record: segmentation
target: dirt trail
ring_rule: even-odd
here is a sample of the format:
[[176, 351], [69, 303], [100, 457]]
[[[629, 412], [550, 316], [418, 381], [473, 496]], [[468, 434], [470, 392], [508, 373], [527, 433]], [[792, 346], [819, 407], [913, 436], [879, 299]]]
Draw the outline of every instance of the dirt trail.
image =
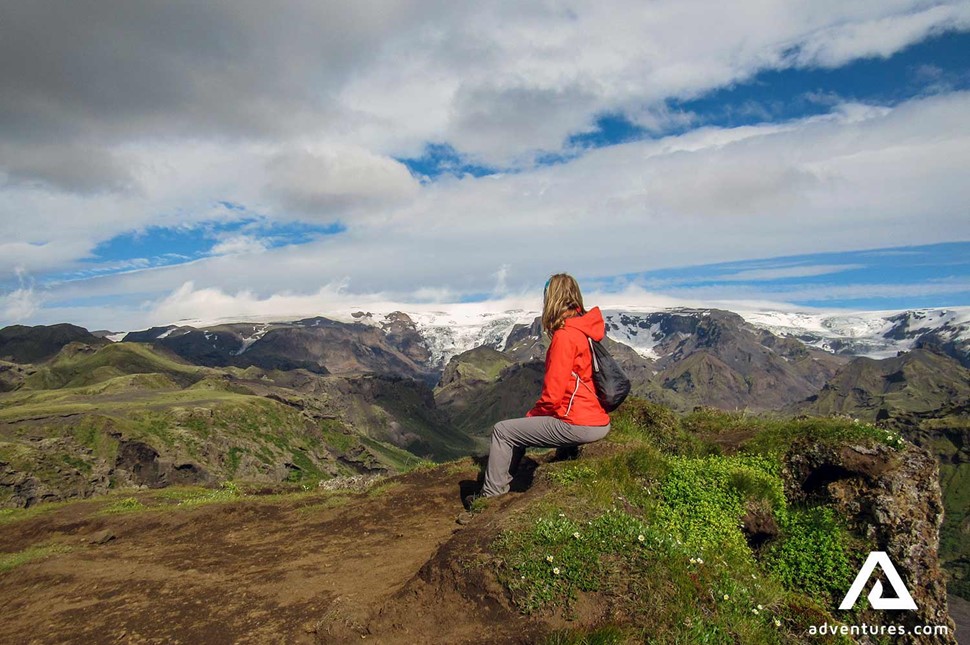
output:
[[[0, 526], [0, 553], [12, 553], [54, 542], [72, 549], [0, 574], [0, 642], [276, 643], [386, 641], [374, 628], [410, 632], [409, 642], [445, 642], [436, 634], [414, 632], [403, 622], [372, 622], [390, 598], [400, 598], [406, 585], [420, 583], [419, 573], [458, 532], [476, 532], [455, 523], [460, 507], [459, 480], [475, 478], [476, 472], [470, 465], [465, 473], [440, 469], [396, 478], [383, 490], [356, 496], [344, 506], [326, 508], [320, 500], [249, 500], [184, 509], [97, 516], [98, 504], [74, 504], [32, 519]], [[472, 608], [470, 625], [457, 631], [463, 640], [489, 640], [480, 630], [481, 617]], [[437, 616], [435, 607], [422, 607], [423, 622], [415, 630], [430, 629], [429, 615], [456, 629], [462, 615]], [[92, 544], [90, 540], [105, 531], [115, 537], [103, 544]], [[448, 605], [451, 612], [464, 600], [456, 595]], [[441, 602], [428, 596], [415, 602]]]

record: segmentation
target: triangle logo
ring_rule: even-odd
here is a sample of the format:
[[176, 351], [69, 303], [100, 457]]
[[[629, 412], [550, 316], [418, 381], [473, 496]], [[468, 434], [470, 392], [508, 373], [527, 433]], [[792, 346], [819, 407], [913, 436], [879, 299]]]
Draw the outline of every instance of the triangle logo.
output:
[[851, 609], [857, 601], [859, 596], [878, 565], [895, 592], [896, 598], [882, 598], [883, 586], [880, 580], [876, 581], [867, 597], [872, 607], [878, 610], [917, 610], [916, 604], [886, 552], [880, 551], [875, 551], [870, 553], [839, 607], [840, 610]]

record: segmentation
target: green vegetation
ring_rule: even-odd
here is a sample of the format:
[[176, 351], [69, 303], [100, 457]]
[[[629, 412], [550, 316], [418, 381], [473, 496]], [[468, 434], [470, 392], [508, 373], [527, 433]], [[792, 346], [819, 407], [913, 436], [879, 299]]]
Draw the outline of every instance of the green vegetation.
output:
[[66, 545], [52, 544], [38, 546], [33, 546], [19, 552], [0, 554], [0, 574], [8, 572], [20, 566], [29, 562], [45, 558], [55, 554], [68, 552], [72, 549]]
[[[857, 566], [853, 537], [828, 506], [793, 506], [785, 496], [783, 461], [786, 451], [806, 440], [823, 443], [847, 441], [903, 447], [899, 436], [850, 419], [802, 419], [790, 421], [703, 410], [679, 418], [667, 409], [635, 398], [615, 413], [608, 448], [576, 462], [552, 463], [542, 470], [555, 491], [516, 517], [493, 545], [502, 563], [496, 571], [522, 612], [576, 611], [580, 600], [593, 592], [615, 604], [612, 610], [628, 618], [623, 624], [647, 626], [643, 631], [606, 627], [602, 632], [556, 634], [554, 642], [634, 642], [786, 643], [820, 618], [839, 623], [829, 612], [836, 594], [844, 593]], [[755, 516], [776, 527], [775, 535], [763, 543], [753, 542], [745, 523]]]
[[399, 482], [389, 481], [385, 481], [369, 488], [366, 494], [370, 497], [378, 497], [387, 494], [400, 488], [401, 484]]
[[853, 578], [853, 571], [849, 565], [848, 548], [849, 536], [830, 508], [818, 507], [796, 510], [784, 515], [781, 524], [785, 538], [769, 549], [766, 564], [789, 589], [801, 589], [814, 598], [826, 599], [831, 603], [847, 590]]
[[29, 519], [55, 511], [69, 504], [78, 502], [54, 502], [33, 505], [27, 508], [8, 508], [0, 509], [0, 526], [20, 521]]
[[104, 507], [101, 512], [105, 514], [120, 514], [140, 511], [146, 508], [139, 500], [134, 497], [126, 497]]
[[668, 471], [654, 490], [657, 500], [653, 522], [679, 542], [698, 553], [726, 552], [735, 560], [749, 560], [752, 554], [739, 527], [748, 504], [762, 502], [777, 516], [785, 513], [785, 499], [778, 464], [759, 456], [709, 456], [701, 458], [670, 457]]
[[568, 630], [555, 632], [547, 637], [542, 645], [623, 645], [630, 642], [630, 635], [616, 626], [609, 626], [589, 631], [579, 630]]
[[159, 499], [166, 500], [178, 506], [191, 508], [214, 503], [227, 502], [243, 498], [239, 488], [234, 482], [228, 481], [222, 484], [220, 488], [216, 489], [197, 487], [181, 487], [164, 489], [156, 494]]

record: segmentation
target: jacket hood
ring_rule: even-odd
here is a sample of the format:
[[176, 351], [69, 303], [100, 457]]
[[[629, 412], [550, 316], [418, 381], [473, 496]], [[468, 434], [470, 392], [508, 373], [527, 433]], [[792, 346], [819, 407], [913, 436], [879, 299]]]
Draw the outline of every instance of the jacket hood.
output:
[[568, 318], [564, 322], [564, 326], [578, 330], [599, 343], [605, 336], [605, 323], [601, 312], [598, 307], [594, 307], [585, 314]]

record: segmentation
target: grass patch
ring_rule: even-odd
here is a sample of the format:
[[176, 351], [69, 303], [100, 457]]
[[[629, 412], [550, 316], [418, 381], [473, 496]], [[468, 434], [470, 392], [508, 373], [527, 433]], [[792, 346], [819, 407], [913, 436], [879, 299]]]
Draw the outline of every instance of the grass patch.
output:
[[72, 548], [65, 545], [50, 544], [42, 546], [33, 546], [19, 552], [0, 554], [0, 574], [8, 572], [18, 567], [30, 562], [46, 558], [52, 555], [69, 552]]
[[802, 591], [814, 598], [828, 600], [828, 604], [834, 604], [849, 587], [855, 575], [848, 556], [849, 535], [832, 509], [824, 507], [792, 510], [782, 516], [781, 526], [783, 533], [781, 541], [771, 546], [766, 557], [766, 564], [788, 589]]
[[[634, 399], [624, 404], [615, 416], [609, 440], [621, 447], [603, 455], [543, 467], [552, 493], [511, 519], [492, 547], [500, 562], [495, 573], [510, 592], [513, 603], [524, 613], [562, 612], [568, 619], [576, 610], [578, 601], [592, 593], [616, 615], [624, 616], [623, 625], [602, 632], [560, 632], [552, 642], [741, 643], [785, 643], [801, 639], [810, 623], [838, 622], [826, 608], [834, 609], [833, 598], [849, 587], [852, 569], [849, 556], [860, 545], [830, 507], [791, 507], [785, 495], [784, 463], [786, 453], [806, 441], [879, 443], [902, 449], [903, 440], [876, 427], [845, 419], [777, 419], [701, 410], [681, 418], [661, 406]], [[760, 521], [774, 521], [780, 535], [752, 548], [743, 526], [753, 512]]]
[[297, 512], [303, 515], [311, 515], [318, 512], [345, 506], [354, 498], [349, 495], [337, 493], [337, 494], [328, 495], [321, 501], [300, 507]]
[[26, 508], [12, 508], [0, 509], [0, 525], [9, 524], [33, 518], [55, 511], [75, 502], [67, 501], [61, 502], [52, 502], [39, 504]]
[[120, 514], [143, 511], [147, 507], [140, 502], [136, 497], [127, 497], [110, 504], [105, 507], [99, 512], [103, 514]]
[[545, 645], [623, 645], [633, 641], [632, 636], [626, 631], [614, 626], [607, 626], [591, 630], [561, 630], [549, 635], [541, 644]]
[[220, 488], [214, 489], [199, 487], [184, 487], [165, 489], [155, 494], [157, 498], [168, 501], [182, 507], [195, 507], [208, 504], [234, 501], [243, 497], [238, 485], [230, 481], [222, 483]]
[[398, 489], [401, 487], [400, 482], [394, 481], [385, 481], [370, 487], [367, 491], [367, 496], [373, 498], [382, 496]]
[[549, 472], [549, 476], [552, 480], [561, 485], [568, 485], [578, 481], [591, 480], [596, 477], [597, 471], [585, 464], [580, 464], [554, 469]]

